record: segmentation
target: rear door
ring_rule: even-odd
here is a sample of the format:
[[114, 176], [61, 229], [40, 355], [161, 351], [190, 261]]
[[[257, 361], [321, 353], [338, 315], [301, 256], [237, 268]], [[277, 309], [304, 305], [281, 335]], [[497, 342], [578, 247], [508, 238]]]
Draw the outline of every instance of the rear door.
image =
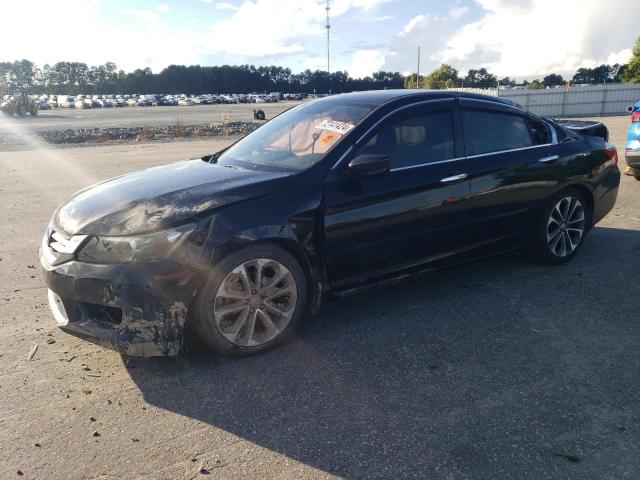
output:
[[[456, 102], [452, 99], [430, 102], [393, 114], [356, 143], [351, 154], [328, 175], [325, 186], [325, 233], [329, 275], [332, 286], [339, 287], [354, 281], [382, 275], [447, 256], [466, 245], [468, 232], [468, 218], [465, 201], [469, 193], [469, 186], [466, 176]], [[359, 155], [385, 155], [389, 157], [391, 167], [388, 173], [354, 177], [348, 170], [349, 161]]]
[[469, 211], [470, 215], [470, 242], [477, 247], [493, 243], [509, 245], [531, 220], [531, 212], [556, 184], [561, 163], [561, 153], [551, 126], [542, 120], [516, 108], [491, 102], [461, 99], [464, 131], [470, 187]]

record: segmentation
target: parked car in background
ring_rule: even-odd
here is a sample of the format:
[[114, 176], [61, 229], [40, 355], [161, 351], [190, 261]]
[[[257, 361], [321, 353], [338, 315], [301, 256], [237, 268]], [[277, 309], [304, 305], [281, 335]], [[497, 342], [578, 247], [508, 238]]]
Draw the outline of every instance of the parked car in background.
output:
[[91, 99], [86, 98], [84, 99], [77, 99], [75, 103], [75, 108], [78, 109], [91, 109], [93, 106]]
[[181, 106], [192, 106], [195, 104], [193, 100], [190, 98], [183, 98], [178, 101], [178, 105]]
[[97, 105], [102, 108], [111, 108], [114, 106], [111, 99], [103, 99], [101, 98], [96, 100]]
[[627, 165], [633, 169], [634, 176], [636, 180], [640, 181], [640, 101], [633, 106], [628, 107], [628, 110], [631, 115], [631, 124], [628, 131], [627, 140], [625, 148], [625, 158]]
[[61, 329], [130, 355], [174, 355], [181, 351], [186, 320], [212, 350], [234, 357], [262, 352], [286, 341], [308, 311], [317, 311], [324, 296], [349, 292], [374, 282], [382, 282], [523, 248], [535, 260], [558, 266], [577, 255], [588, 233], [615, 205], [620, 178], [616, 148], [601, 137], [578, 133], [532, 114], [507, 99], [460, 92], [391, 90], [338, 95], [303, 104], [284, 112], [228, 148], [200, 159], [161, 166], [115, 178], [81, 191], [55, 211], [44, 235], [40, 253], [51, 311]]
[[65, 95], [60, 95], [57, 97], [57, 101], [58, 107], [63, 108], [74, 108], [75, 106], [76, 100], [75, 96]]
[[137, 99], [135, 98], [130, 98], [126, 100], [126, 105], [130, 107], [137, 107], [138, 105]]

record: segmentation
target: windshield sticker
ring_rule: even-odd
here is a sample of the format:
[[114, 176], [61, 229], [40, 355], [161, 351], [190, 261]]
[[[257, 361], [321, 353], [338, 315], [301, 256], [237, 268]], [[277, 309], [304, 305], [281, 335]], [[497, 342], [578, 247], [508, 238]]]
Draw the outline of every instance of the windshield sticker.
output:
[[339, 134], [335, 133], [328, 133], [321, 137], [320, 142], [323, 144], [327, 145], [331, 144], [337, 140], [340, 136]]
[[326, 130], [342, 134], [346, 134], [348, 131], [354, 127], [354, 125], [349, 123], [331, 120], [324, 120], [315, 127], [317, 129]]

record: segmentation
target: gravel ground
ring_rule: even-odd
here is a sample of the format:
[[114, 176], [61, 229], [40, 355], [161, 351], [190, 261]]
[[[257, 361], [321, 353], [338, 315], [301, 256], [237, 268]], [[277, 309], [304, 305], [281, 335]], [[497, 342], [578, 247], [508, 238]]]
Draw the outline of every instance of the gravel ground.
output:
[[[635, 479], [640, 477], [640, 366], [637, 303], [640, 242], [640, 183], [625, 175], [615, 210], [591, 233], [581, 253], [568, 265], [550, 268], [511, 258], [499, 258], [418, 278], [327, 304], [296, 339], [284, 348], [249, 359], [229, 360], [209, 355], [194, 344], [180, 359], [131, 360], [60, 332], [50, 314], [36, 255], [42, 232], [55, 206], [83, 186], [118, 174], [216, 151], [225, 141], [202, 141], [44, 149], [0, 153], [0, 191], [2, 196], [0, 258], [0, 370], [0, 478], [76, 479], [313, 478], [545, 479]], [[623, 147], [628, 118], [605, 118], [619, 149]], [[30, 361], [27, 357], [37, 342], [39, 348]]]

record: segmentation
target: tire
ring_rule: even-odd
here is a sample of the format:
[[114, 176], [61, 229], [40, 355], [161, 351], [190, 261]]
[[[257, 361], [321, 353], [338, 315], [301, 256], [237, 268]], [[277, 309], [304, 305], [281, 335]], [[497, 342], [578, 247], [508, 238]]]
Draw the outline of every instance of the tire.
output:
[[634, 178], [638, 181], [640, 181], [640, 168], [633, 168], [633, 174]]
[[591, 212], [584, 195], [574, 188], [568, 188], [551, 197], [545, 204], [533, 225], [530, 234], [529, 250], [533, 259], [542, 263], [557, 265], [564, 264], [573, 258], [580, 249], [590, 228]]
[[[304, 313], [307, 297], [307, 283], [305, 273], [296, 259], [287, 251], [273, 244], [267, 242], [248, 246], [235, 252], [223, 259], [209, 272], [207, 281], [197, 298], [194, 325], [198, 335], [210, 349], [225, 356], [238, 357], [261, 353], [284, 343], [292, 336]], [[255, 281], [260, 270], [262, 274], [260, 282]]]
[[27, 112], [26, 107], [22, 105], [17, 109], [17, 114], [21, 117], [22, 117], [26, 116]]

